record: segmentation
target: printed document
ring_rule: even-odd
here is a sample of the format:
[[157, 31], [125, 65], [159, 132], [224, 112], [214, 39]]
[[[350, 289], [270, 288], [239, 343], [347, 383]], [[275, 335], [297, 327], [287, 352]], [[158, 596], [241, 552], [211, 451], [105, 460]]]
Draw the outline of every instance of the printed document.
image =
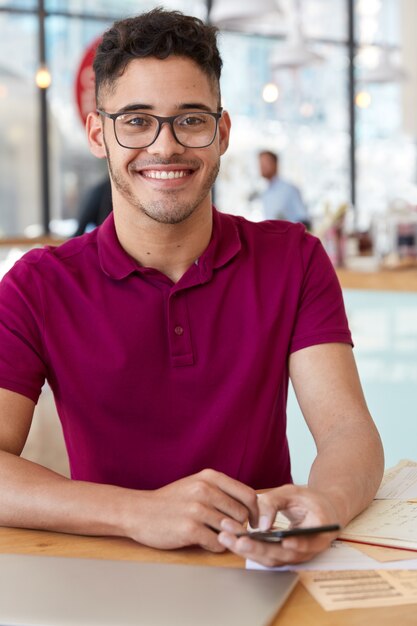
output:
[[400, 605], [417, 603], [417, 572], [404, 570], [392, 571], [378, 570], [380, 571], [359, 571], [301, 572], [300, 577], [303, 584], [320, 605], [327, 611], [355, 608], [363, 608]]
[[399, 548], [403, 548], [417, 551], [417, 504], [400, 500], [374, 500], [368, 508], [349, 523], [340, 535], [341, 539]]
[[375, 497], [377, 499], [393, 499], [408, 500], [417, 499], [417, 463], [416, 466], [406, 466], [401, 468], [398, 472], [394, 474], [390, 480], [385, 481], [378, 491]]

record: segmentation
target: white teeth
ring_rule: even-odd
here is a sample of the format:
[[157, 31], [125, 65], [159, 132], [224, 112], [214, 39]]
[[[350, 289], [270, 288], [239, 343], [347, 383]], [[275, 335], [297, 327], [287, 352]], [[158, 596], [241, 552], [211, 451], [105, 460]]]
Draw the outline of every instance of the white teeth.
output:
[[181, 178], [185, 176], [187, 172], [184, 170], [173, 170], [169, 171], [161, 170], [163, 171], [157, 170], [142, 171], [143, 176], [155, 179], [176, 179]]

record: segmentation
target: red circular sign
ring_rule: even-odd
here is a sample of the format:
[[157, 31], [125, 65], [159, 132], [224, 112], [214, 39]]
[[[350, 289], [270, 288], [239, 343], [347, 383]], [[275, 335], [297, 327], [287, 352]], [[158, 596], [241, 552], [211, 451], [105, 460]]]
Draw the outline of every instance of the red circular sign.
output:
[[102, 35], [92, 42], [84, 54], [77, 72], [75, 82], [75, 95], [79, 113], [83, 124], [85, 124], [88, 113], [96, 109], [95, 90], [95, 78], [93, 69], [93, 65], [96, 49], [102, 38]]

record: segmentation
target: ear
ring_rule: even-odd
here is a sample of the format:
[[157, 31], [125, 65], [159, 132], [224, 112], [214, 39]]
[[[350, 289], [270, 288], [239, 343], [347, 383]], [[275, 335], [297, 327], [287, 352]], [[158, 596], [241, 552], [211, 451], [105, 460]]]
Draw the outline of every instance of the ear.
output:
[[86, 121], [86, 129], [90, 150], [95, 157], [99, 158], [107, 158], [106, 146], [104, 142], [103, 125], [100, 115], [94, 111], [88, 114]]
[[230, 117], [227, 111], [223, 111], [222, 116], [219, 121], [219, 125], [218, 129], [220, 142], [220, 154], [223, 155], [226, 151], [228, 147], [229, 143], [229, 139], [231, 127], [231, 122]]

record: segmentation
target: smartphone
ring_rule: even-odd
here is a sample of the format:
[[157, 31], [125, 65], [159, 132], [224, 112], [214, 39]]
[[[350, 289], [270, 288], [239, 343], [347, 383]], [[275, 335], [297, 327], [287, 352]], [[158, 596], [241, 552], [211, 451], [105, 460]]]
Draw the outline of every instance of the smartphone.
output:
[[248, 536], [252, 539], [260, 541], [275, 543], [279, 543], [287, 537], [302, 536], [327, 532], [335, 532], [340, 530], [342, 528], [337, 524], [331, 524], [333, 525], [328, 525], [313, 527], [307, 527], [303, 528], [301, 527], [284, 530], [274, 530], [274, 529], [266, 531], [250, 531], [242, 534], [238, 536]]

